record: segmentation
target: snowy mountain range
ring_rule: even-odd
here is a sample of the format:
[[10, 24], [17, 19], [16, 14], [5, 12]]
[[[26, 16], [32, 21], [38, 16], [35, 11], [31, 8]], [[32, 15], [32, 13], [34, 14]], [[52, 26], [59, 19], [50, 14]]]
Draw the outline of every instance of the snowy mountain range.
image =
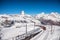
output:
[[38, 14], [34, 17], [42, 23], [45, 24], [56, 25], [60, 25], [60, 13], [59, 15], [56, 11], [55, 13], [53, 12], [50, 14], [46, 14], [43, 12], [40, 14]]
[[[5, 15], [0, 15], [0, 23], [4, 22], [6, 20], [13, 21], [17, 23], [34, 23], [39, 25], [43, 23], [40, 22], [43, 22], [45, 24], [48, 22], [50, 21], [51, 22], [54, 24], [55, 23], [59, 25], [60, 23], [60, 14], [56, 12], [51, 12], [50, 14], [46, 14], [43, 12], [34, 16], [29, 15], [24, 13], [24, 11], [22, 11], [21, 14], [17, 15], [19, 14], [15, 15], [11, 15], [3, 14]], [[59, 23], [58, 24], [58, 22], [59, 22]], [[50, 23], [48, 23], [48, 24], [49, 24]]]

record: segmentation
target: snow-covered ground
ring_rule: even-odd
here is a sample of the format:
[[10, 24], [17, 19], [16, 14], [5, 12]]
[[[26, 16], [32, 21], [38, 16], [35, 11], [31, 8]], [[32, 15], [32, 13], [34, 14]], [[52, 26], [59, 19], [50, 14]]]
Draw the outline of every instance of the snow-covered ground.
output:
[[51, 28], [50, 28], [47, 26], [48, 27], [47, 30], [40, 33], [31, 39], [32, 40], [60, 40], [60, 26], [53, 26], [53, 30], [52, 28], [53, 31], [51, 33]]
[[[26, 27], [22, 27], [20, 28], [4, 28], [0, 31], [2, 31], [2, 39], [7, 39], [18, 36], [19, 35], [25, 34], [26, 32]], [[28, 26], [27, 33], [30, 31], [34, 30], [31, 26], [31, 28], [29, 27]], [[38, 27], [36, 27], [35, 30], [38, 29]]]

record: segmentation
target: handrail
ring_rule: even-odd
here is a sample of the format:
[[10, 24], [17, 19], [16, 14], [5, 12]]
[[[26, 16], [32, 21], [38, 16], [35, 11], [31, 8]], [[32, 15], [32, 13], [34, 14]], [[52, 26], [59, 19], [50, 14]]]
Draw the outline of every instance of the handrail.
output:
[[[41, 32], [39, 32], [41, 33], [30, 39], [31, 40], [35, 40], [45, 32], [43, 31]], [[38, 37], [37, 38], [37, 36], [38, 36]]]
[[[41, 33], [37, 35], [33, 38], [30, 40], [46, 40], [49, 34], [50, 33], [46, 31], [42, 31]], [[43, 36], [44, 36], [44, 37], [43, 38]]]
[[[38, 29], [40, 28], [27, 32], [27, 35], [25, 32], [24, 34], [13, 37], [11, 39], [15, 40], [16, 39], [24, 39], [26, 37], [31, 35], [33, 31], [34, 34], [42, 30]], [[9, 39], [10, 39], [10, 38], [9, 37]]]

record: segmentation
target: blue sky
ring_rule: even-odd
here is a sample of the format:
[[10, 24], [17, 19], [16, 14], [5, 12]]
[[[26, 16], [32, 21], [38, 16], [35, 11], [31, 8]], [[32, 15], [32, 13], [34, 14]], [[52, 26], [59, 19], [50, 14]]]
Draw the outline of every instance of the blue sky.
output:
[[58, 0], [0, 0], [0, 14], [6, 14], [4, 13], [9, 14], [18, 14], [23, 10], [24, 10], [26, 14], [30, 14], [33, 15], [43, 12], [47, 13], [56, 12], [60, 13], [60, 1]]

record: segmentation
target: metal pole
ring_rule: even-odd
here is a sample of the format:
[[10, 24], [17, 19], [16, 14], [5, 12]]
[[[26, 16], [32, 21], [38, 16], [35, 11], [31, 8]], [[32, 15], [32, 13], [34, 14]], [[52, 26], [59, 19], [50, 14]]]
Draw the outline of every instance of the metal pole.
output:
[[26, 36], [27, 34], [27, 23], [26, 25]]

